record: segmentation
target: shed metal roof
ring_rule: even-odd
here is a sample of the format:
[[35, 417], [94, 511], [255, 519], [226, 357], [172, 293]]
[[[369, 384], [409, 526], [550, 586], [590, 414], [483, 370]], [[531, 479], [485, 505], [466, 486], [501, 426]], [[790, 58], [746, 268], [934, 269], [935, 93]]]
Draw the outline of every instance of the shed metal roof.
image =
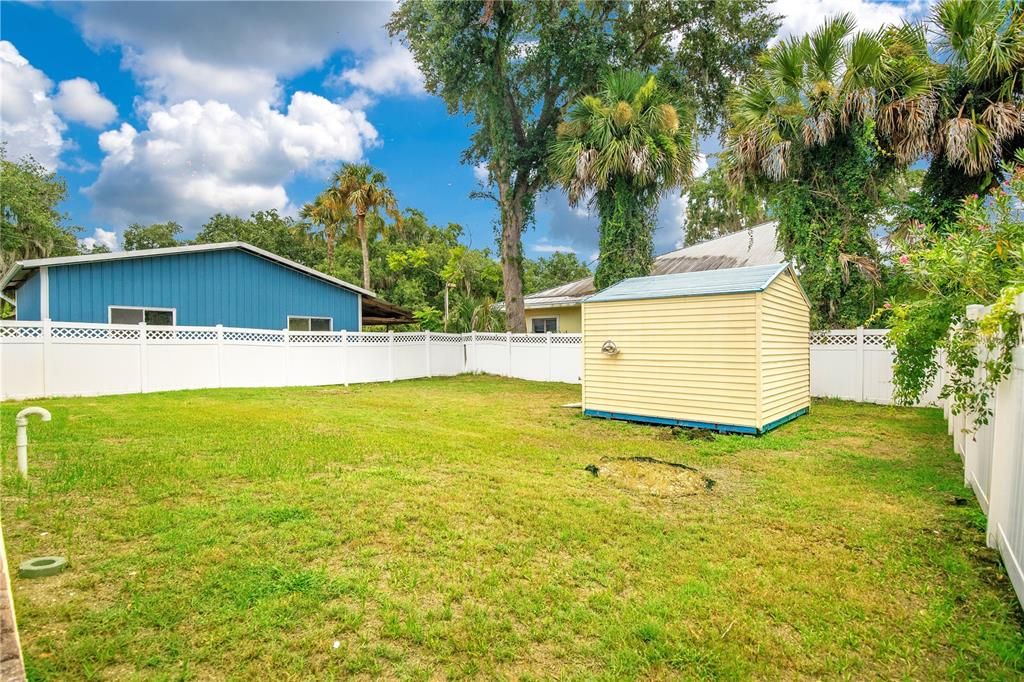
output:
[[755, 266], [633, 278], [622, 281], [585, 299], [586, 303], [725, 294], [752, 293], [763, 291], [779, 275], [791, 268], [787, 263]]

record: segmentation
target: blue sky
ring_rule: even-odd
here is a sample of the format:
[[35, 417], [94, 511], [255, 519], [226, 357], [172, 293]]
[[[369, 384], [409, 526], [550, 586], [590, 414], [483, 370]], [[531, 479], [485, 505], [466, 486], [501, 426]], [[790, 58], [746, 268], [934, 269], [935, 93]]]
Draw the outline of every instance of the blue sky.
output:
[[[365, 159], [384, 171], [402, 206], [419, 208], [435, 223], [459, 222], [466, 229], [465, 241], [475, 247], [494, 247], [496, 211], [492, 202], [468, 198], [479, 185], [478, 173], [458, 161], [472, 131], [467, 118], [449, 115], [441, 101], [425, 92], [411, 55], [382, 29], [393, 6], [389, 3], [4, 3], [0, 4], [0, 132], [12, 159], [29, 153], [67, 179], [70, 197], [63, 207], [84, 238], [114, 243], [128, 223], [178, 220], [190, 236], [216, 211], [243, 215], [266, 207], [292, 213], [324, 187], [326, 176], [342, 162]], [[597, 243], [596, 220], [583, 209], [572, 210], [556, 190], [539, 197], [536, 225], [524, 238], [527, 255], [534, 257], [556, 250], [573, 250], [587, 260], [594, 257]], [[864, 29], [922, 12], [924, 4], [861, 0], [777, 0], [775, 9], [785, 16], [781, 34], [810, 31], [826, 14], [853, 11]], [[676, 192], [661, 201], [656, 249], [670, 250], [681, 240], [685, 226], [684, 200]]]

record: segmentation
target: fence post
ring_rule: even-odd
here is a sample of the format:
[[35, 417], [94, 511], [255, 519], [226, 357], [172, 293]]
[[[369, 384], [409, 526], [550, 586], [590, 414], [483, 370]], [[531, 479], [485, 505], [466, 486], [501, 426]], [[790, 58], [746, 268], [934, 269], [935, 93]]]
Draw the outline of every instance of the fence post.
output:
[[393, 382], [395, 378], [394, 363], [394, 333], [392, 330], [388, 330], [388, 356], [389, 378], [389, 382]]
[[51, 320], [47, 317], [42, 320], [43, 363], [42, 381], [43, 397], [51, 397], [50, 391], [51, 383], [49, 376], [52, 365], [52, 325]]
[[[1024, 445], [1024, 376], [1024, 342], [1014, 349], [1010, 373], [996, 389], [993, 408], [994, 419], [992, 443], [993, 447], [990, 478], [989, 510], [987, 532], [987, 546], [1000, 549], [1000, 527], [1009, 524], [1011, 517], [1015, 459], [1024, 456], [1024, 452], [1015, 451]], [[1024, 316], [1024, 293], [1016, 297], [1015, 306], [1018, 315]]]
[[145, 321], [139, 323], [139, 377], [140, 393], [145, 393], [147, 389], [148, 357], [147, 345], [147, 329]]
[[289, 384], [288, 378], [289, 370], [289, 364], [288, 360], [290, 337], [289, 329], [287, 327], [282, 329], [283, 334], [281, 346], [282, 350], [282, 363], [281, 367], [282, 375], [281, 386], [288, 386]]
[[426, 330], [425, 333], [426, 373], [427, 378], [432, 377], [431, 360], [431, 346], [430, 344], [431, 334], [430, 330]]
[[552, 379], [552, 353], [553, 349], [552, 340], [552, 333], [549, 331], [545, 333], [546, 338], [547, 358], [547, 379], [550, 383]]
[[859, 378], [859, 395], [857, 399], [858, 402], [864, 402], [865, 398], [865, 381], [864, 372], [866, 364], [864, 355], [865, 351], [864, 338], [864, 327], [859, 325], [856, 329], [856, 351], [857, 355], [855, 365], [856, 376]]
[[216, 339], [217, 381], [217, 388], [223, 388], [223, 349], [224, 339], [223, 324], [216, 324]]
[[341, 354], [343, 384], [347, 387], [349, 384], [349, 360], [348, 355], [349, 351], [348, 338], [348, 334], [346, 330], [341, 330], [341, 336], [342, 356]]
[[507, 357], [507, 371], [506, 376], [511, 378], [512, 374], [512, 335], [511, 331], [506, 331]]
[[472, 373], [476, 373], [477, 361], [476, 331], [472, 330], [470, 334], [470, 344], [471, 351], [466, 352], [466, 371]]

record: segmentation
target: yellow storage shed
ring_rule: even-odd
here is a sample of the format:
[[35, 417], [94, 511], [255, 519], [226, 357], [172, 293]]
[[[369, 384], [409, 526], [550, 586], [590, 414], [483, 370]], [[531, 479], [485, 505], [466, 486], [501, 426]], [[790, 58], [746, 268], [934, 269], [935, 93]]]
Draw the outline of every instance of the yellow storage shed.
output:
[[809, 411], [809, 301], [790, 265], [768, 265], [627, 279], [586, 299], [583, 304], [583, 410], [591, 416], [710, 429], [722, 432], [762, 434]]

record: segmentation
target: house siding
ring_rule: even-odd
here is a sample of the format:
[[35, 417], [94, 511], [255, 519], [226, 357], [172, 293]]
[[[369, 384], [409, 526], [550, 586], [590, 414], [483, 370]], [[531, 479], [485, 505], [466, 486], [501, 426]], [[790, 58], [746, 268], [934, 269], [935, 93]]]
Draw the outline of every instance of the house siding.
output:
[[581, 308], [578, 304], [577, 306], [572, 306], [541, 308], [530, 310], [526, 310], [526, 325], [527, 331], [532, 333], [532, 320], [536, 318], [543, 318], [558, 317], [558, 329], [559, 333], [580, 333], [582, 330], [582, 323]]
[[41, 319], [40, 301], [41, 277], [38, 270], [33, 272], [29, 278], [17, 289], [15, 294], [16, 304], [16, 319], [32, 321]]
[[[757, 341], [756, 325], [757, 299], [753, 294], [719, 295], [584, 303], [584, 410], [591, 411], [752, 428], [758, 428]], [[614, 340], [620, 351], [617, 356], [604, 355], [600, 349], [605, 340]]]
[[810, 406], [810, 390], [809, 309], [797, 282], [788, 270], [775, 279], [761, 295], [761, 369], [762, 423], [767, 424]]
[[[221, 250], [71, 264], [49, 267], [50, 318], [56, 321], [104, 323], [108, 321], [108, 305], [175, 308], [176, 324], [190, 326], [223, 326], [274, 329], [286, 328], [288, 315], [305, 315], [332, 318], [334, 330], [359, 330], [359, 294], [239, 249]], [[39, 290], [26, 290], [38, 274], [28, 280], [18, 291], [18, 319], [39, 319]]]

